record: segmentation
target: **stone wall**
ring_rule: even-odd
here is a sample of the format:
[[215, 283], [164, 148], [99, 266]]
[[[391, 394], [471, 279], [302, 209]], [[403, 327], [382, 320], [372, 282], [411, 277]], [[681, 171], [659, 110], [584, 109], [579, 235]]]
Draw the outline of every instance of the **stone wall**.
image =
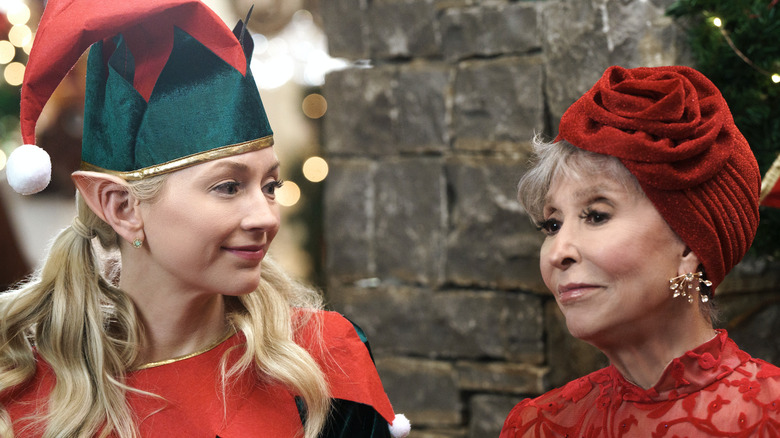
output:
[[[602, 354], [568, 335], [554, 301], [546, 294], [538, 272], [538, 248], [541, 237], [515, 202], [515, 185], [524, 168], [530, 140], [536, 132], [554, 137], [559, 117], [571, 102], [589, 88], [609, 65], [635, 66], [686, 63], [684, 32], [663, 13], [672, 0], [585, 0], [551, 1], [461, 0], [327, 0], [320, 3], [331, 55], [355, 61], [354, 67], [329, 74], [323, 90], [330, 106], [324, 122], [324, 152], [332, 170], [325, 188], [326, 291], [331, 306], [360, 324], [370, 337], [380, 373], [396, 410], [407, 414], [413, 423], [415, 438], [496, 437], [510, 408], [524, 397], [536, 395], [605, 364]], [[749, 272], [725, 283], [725, 289], [747, 291], [737, 297], [744, 314], [755, 301], [749, 294], [763, 289], [778, 278], [750, 282], [756, 277]], [[766, 266], [744, 268], [766, 274]]]

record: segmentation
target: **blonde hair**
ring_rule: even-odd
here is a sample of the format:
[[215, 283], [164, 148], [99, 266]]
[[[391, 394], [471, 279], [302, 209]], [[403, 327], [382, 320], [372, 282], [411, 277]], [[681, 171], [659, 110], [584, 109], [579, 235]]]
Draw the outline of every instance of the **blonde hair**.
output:
[[[104, 250], [116, 250], [120, 238], [111, 227], [97, 216], [77, 193], [77, 218], [84, 225], [80, 231], [68, 226], [53, 240], [44, 265], [26, 282], [0, 295], [0, 395], [33, 378], [37, 368], [32, 346], [55, 373], [56, 383], [49, 397], [48, 410], [25, 420], [30, 428], [42, 429], [43, 437], [104, 437], [114, 434], [121, 438], [136, 438], [138, 433], [134, 417], [127, 404], [125, 393], [136, 390], [125, 385], [125, 373], [138, 363], [138, 347], [144, 340], [143, 331], [131, 299], [116, 287], [95, 249], [92, 240], [81, 234], [95, 235]], [[304, 437], [314, 438], [324, 426], [330, 405], [329, 391], [323, 372], [310, 354], [294, 340], [296, 332], [307, 320], [293, 315], [293, 308], [322, 309], [322, 299], [318, 292], [291, 279], [269, 257], [263, 261], [260, 285], [251, 293], [237, 297], [226, 297], [227, 320], [246, 337], [246, 349], [236, 363], [228, 369], [222, 362], [223, 392], [232, 377], [255, 370], [287, 387], [305, 403]], [[166, 179], [161, 176], [127, 184], [130, 191], [140, 202], [154, 202]], [[0, 404], [0, 437], [14, 437], [13, 425], [5, 407]]]

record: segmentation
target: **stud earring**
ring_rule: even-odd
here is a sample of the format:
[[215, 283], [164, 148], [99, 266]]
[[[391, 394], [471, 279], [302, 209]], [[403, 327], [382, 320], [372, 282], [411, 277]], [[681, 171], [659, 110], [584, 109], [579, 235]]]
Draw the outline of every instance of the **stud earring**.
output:
[[673, 278], [669, 280], [670, 284], [670, 289], [674, 291], [673, 297], [676, 298], [681, 296], [687, 299], [689, 303], [693, 303], [693, 298], [694, 292], [699, 292], [700, 298], [703, 303], [709, 302], [709, 295], [701, 290], [701, 283], [704, 283], [708, 287], [712, 286], [712, 282], [703, 278], [703, 272], [697, 272], [695, 273], [688, 273]]
[[132, 244], [135, 249], [136, 247], [136, 249], [141, 247], [143, 243], [143, 241], [141, 238], [137, 238], [133, 240]]

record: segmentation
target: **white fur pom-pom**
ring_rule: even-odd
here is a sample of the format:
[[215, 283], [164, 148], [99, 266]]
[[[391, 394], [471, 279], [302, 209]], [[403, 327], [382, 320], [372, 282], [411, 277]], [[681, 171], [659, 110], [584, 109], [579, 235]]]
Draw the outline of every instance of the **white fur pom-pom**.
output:
[[393, 423], [389, 427], [391, 435], [396, 438], [400, 438], [407, 437], [411, 430], [411, 424], [405, 415], [401, 414], [397, 414], [394, 419]]
[[41, 191], [48, 186], [51, 178], [51, 160], [48, 153], [41, 148], [35, 145], [26, 144], [16, 148], [8, 158], [6, 166], [6, 174], [9, 185], [17, 192], [24, 195], [30, 195]]

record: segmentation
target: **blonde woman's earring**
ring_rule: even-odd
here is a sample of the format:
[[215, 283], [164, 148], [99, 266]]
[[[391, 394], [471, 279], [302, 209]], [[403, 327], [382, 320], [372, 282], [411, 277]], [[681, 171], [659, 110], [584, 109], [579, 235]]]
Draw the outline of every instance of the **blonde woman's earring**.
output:
[[689, 303], [693, 302], [694, 292], [698, 292], [700, 297], [701, 301], [705, 303], [709, 301], [709, 294], [705, 291], [701, 291], [701, 283], [708, 287], [712, 286], [712, 282], [703, 278], [703, 272], [697, 272], [695, 273], [688, 273], [673, 278], [669, 280], [670, 284], [670, 289], [674, 291], [673, 298], [681, 297], [686, 298]]
[[143, 241], [141, 238], [137, 238], [133, 240], [132, 244], [135, 249], [139, 248], [143, 245]]

